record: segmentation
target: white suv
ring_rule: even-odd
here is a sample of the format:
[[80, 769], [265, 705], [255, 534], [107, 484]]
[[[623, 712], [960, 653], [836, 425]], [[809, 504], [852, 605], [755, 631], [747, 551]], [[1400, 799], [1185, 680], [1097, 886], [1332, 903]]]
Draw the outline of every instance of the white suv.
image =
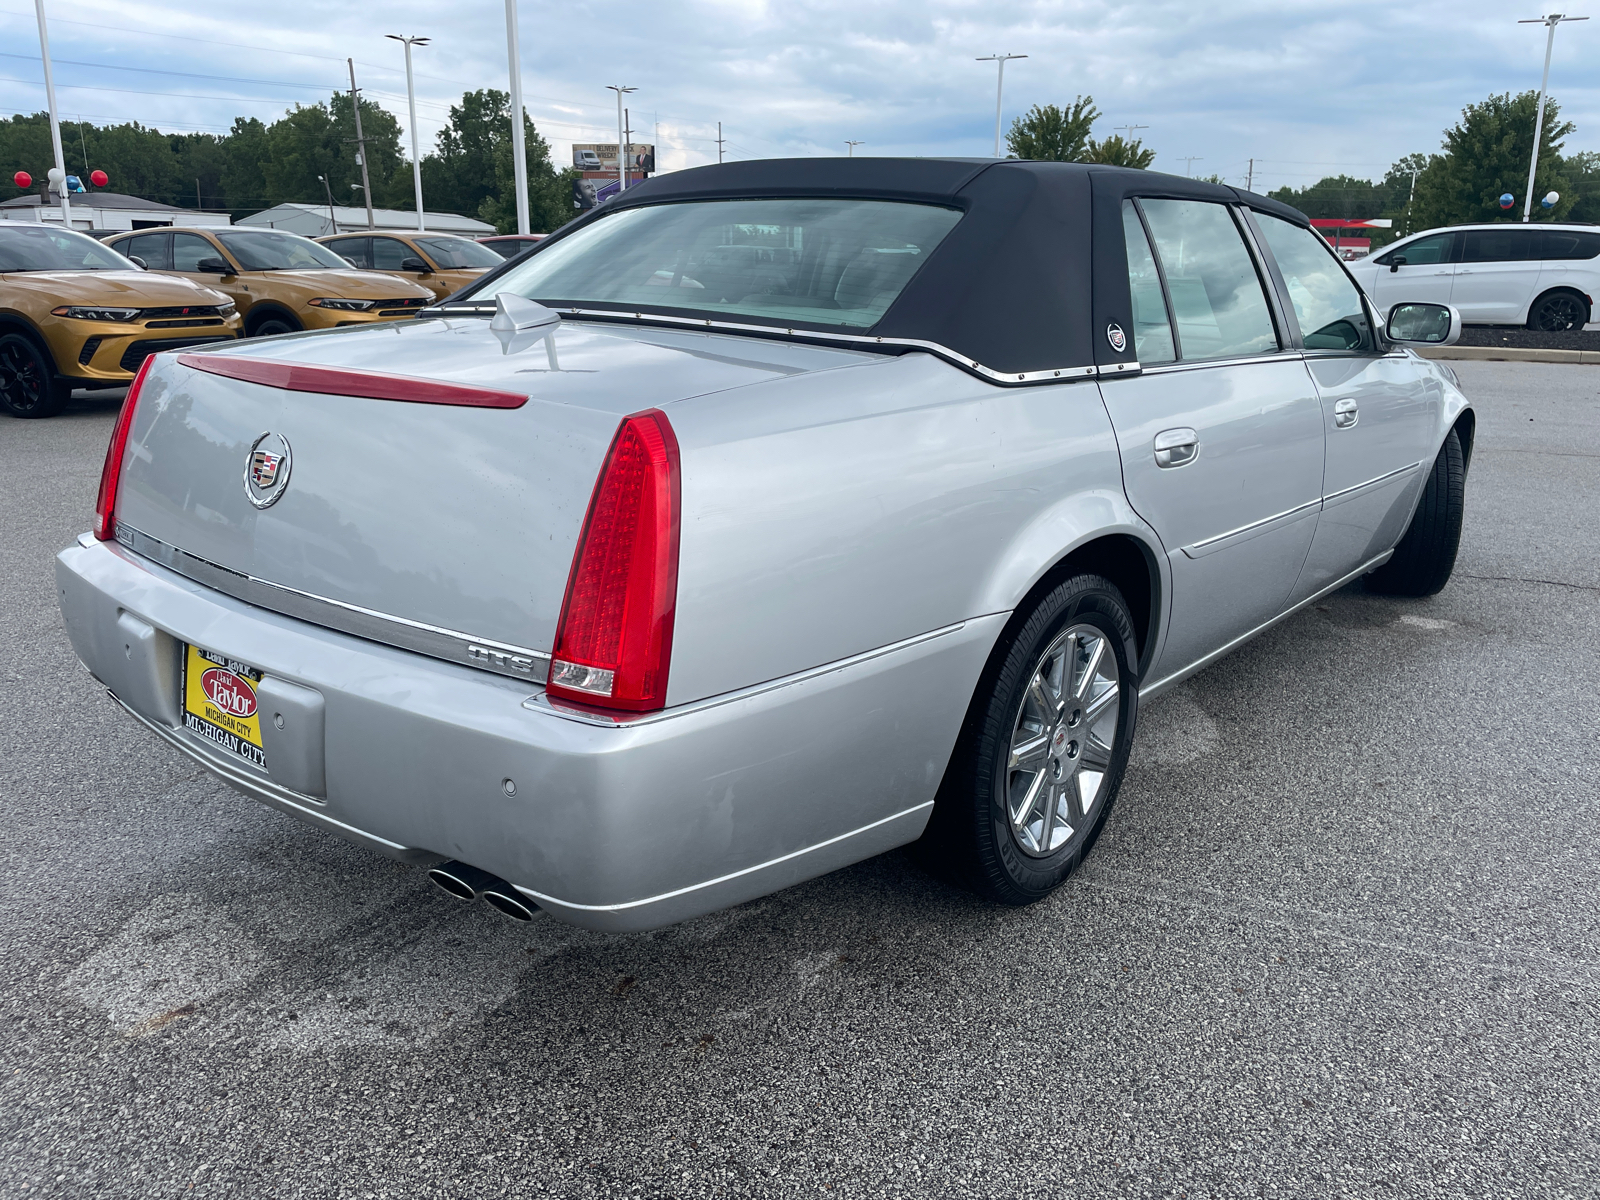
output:
[[1455, 306], [1466, 324], [1526, 325], [1529, 329], [1547, 331], [1581, 329], [1592, 317], [1595, 295], [1600, 292], [1600, 228], [1592, 226], [1499, 223], [1430, 230], [1415, 234], [1360, 262], [1349, 264], [1353, 275], [1383, 312], [1399, 301], [1425, 301]]

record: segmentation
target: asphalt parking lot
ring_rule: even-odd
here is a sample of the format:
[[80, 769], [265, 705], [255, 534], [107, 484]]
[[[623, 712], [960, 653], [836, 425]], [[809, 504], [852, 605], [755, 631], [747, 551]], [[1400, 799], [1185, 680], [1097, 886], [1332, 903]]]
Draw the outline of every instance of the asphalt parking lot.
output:
[[996, 910], [930, 879], [898, 852], [740, 908], [646, 936], [598, 936], [545, 919], [528, 928], [443, 895], [417, 872], [333, 840], [231, 791], [133, 726], [76, 663], [55, 609], [51, 556], [87, 525], [116, 402], [84, 399], [61, 418], [0, 427], [0, 807], [6, 824], [0, 914], [0, 1195], [323, 1197], [649, 1196], [1228, 1197], [1589, 1197], [1600, 1191], [1600, 860], [1594, 832], [1600, 809], [1600, 367], [1456, 363], [1481, 417], [1458, 574], [1438, 598], [1405, 603], [1347, 588], [1146, 708], [1122, 798], [1089, 865], [1055, 897], [1028, 910]]

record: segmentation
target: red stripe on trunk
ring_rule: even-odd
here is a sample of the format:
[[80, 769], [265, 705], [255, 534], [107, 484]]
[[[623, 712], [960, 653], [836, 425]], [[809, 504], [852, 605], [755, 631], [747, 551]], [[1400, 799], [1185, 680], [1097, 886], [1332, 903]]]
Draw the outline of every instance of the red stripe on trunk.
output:
[[218, 355], [179, 354], [178, 362], [194, 370], [292, 391], [419, 403], [502, 409], [521, 408], [528, 400], [527, 394], [365, 371], [326, 367], [264, 359]]

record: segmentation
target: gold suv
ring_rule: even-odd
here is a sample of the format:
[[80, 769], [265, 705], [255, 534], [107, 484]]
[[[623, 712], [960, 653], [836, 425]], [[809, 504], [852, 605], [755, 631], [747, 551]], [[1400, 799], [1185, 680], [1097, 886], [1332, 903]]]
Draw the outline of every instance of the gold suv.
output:
[[323, 329], [411, 317], [434, 300], [432, 291], [379, 273], [357, 270], [307, 237], [279, 230], [235, 227], [148, 230], [113, 239], [107, 244], [150, 269], [208, 283], [231, 297], [240, 309], [246, 336], [263, 336], [307, 329]]
[[504, 261], [500, 255], [471, 239], [449, 234], [414, 232], [388, 232], [368, 234], [344, 234], [316, 239], [356, 266], [416, 280], [430, 289], [435, 298], [442, 299], [474, 282], [490, 268], [500, 266]]
[[41, 224], [0, 221], [0, 411], [16, 417], [48, 417], [64, 408], [74, 387], [111, 387], [128, 384], [146, 357], [155, 352], [238, 337], [242, 321], [229, 297], [187, 280], [151, 275], [85, 234]]

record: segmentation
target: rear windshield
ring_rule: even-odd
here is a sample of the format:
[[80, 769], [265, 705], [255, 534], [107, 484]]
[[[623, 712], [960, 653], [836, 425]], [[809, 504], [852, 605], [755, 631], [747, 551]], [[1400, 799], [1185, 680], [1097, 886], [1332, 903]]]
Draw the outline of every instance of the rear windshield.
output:
[[86, 235], [70, 230], [6, 223], [0, 229], [0, 271], [139, 270], [137, 266], [120, 254]]
[[683, 309], [715, 315], [752, 317], [765, 321], [864, 329], [875, 324], [959, 219], [959, 211], [924, 204], [846, 199], [769, 199], [684, 202], [621, 210], [545, 247], [495, 281], [494, 289], [565, 307], [596, 303]]
[[350, 264], [332, 251], [307, 238], [281, 231], [213, 230], [214, 234], [245, 270], [254, 271], [324, 269], [349, 269]]
[[440, 269], [458, 269], [499, 266], [503, 259], [488, 248], [466, 239], [454, 237], [416, 237], [415, 242], [426, 251]]

